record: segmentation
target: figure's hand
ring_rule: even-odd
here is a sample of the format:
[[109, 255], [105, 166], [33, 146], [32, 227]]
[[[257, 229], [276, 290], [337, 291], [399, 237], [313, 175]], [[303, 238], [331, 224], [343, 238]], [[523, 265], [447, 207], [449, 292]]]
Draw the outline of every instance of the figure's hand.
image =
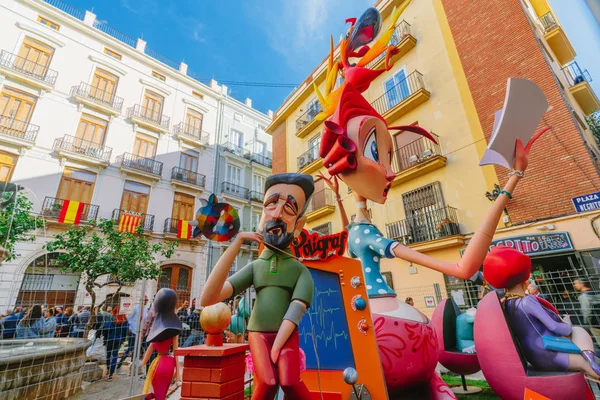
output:
[[273, 364], [276, 364], [281, 350], [280, 348], [273, 347], [271, 351], [271, 360]]
[[235, 240], [239, 242], [241, 244], [246, 241], [251, 241], [259, 243], [263, 241], [263, 236], [260, 234], [256, 232], [241, 232], [236, 235], [236, 236]]
[[546, 127], [534, 135], [526, 146], [524, 146], [521, 140], [517, 139], [515, 151], [515, 158], [514, 169], [516, 170], [525, 171], [528, 166], [528, 160], [530, 151], [532, 146], [536, 140], [540, 138], [543, 134], [553, 127]]
[[338, 181], [337, 176], [331, 176], [327, 179], [321, 172], [317, 175], [326, 182], [326, 183], [332, 190], [336, 195], [336, 197], [339, 197], [339, 185]]

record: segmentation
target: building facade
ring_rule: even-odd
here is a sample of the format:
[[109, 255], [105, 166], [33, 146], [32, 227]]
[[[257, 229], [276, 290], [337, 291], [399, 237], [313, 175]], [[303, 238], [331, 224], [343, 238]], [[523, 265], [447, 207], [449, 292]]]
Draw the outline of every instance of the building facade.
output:
[[[178, 220], [192, 221], [201, 201], [218, 190], [223, 175], [221, 143], [239, 133], [248, 143], [239, 141], [248, 152], [242, 156], [249, 168], [258, 169], [254, 160], [259, 160], [262, 175], [269, 175], [270, 137], [263, 132], [270, 119], [253, 108], [250, 98], [241, 102], [229, 96], [227, 87], [213, 80], [205, 84], [189, 76], [187, 64], [173, 62], [150, 48], [140, 39], [133, 39], [98, 21], [93, 13], [76, 9], [60, 1], [22, 0], [0, 0], [0, 25], [4, 28], [0, 40], [0, 178], [23, 185], [45, 227], [37, 230], [35, 242], [17, 244], [18, 258], [0, 267], [0, 310], [19, 304], [81, 305], [89, 301], [79, 277], [62, 273], [56, 264], [54, 255], [45, 253], [44, 244], [70, 225], [60, 223], [60, 212], [67, 201], [84, 203], [81, 220], [111, 218], [119, 223], [126, 214], [140, 215], [145, 233], [157, 241], [177, 239]], [[163, 272], [159, 281], [136, 283], [138, 293], [144, 286], [150, 295], [159, 287], [170, 287], [178, 291], [181, 300], [199, 297], [208, 269], [207, 241], [203, 239], [180, 239], [180, 244], [173, 258], [159, 261]], [[108, 285], [100, 295], [100, 301], [112, 289]], [[136, 292], [131, 286], [124, 291]]]
[[[497, 231], [497, 238], [566, 232], [570, 245], [559, 250], [564, 257], [600, 249], [600, 241], [591, 223], [599, 212], [576, 214], [570, 198], [599, 191], [598, 160], [600, 153], [597, 143], [585, 121], [585, 116], [599, 108], [599, 101], [589, 84], [589, 73], [574, 61], [575, 54], [566, 35], [546, 1], [490, 1], [486, 5], [462, 0], [413, 0], [400, 17], [391, 44], [398, 48], [393, 68], [379, 76], [364, 93], [365, 97], [386, 120], [389, 126], [418, 124], [436, 135], [439, 146], [406, 132], [395, 133], [393, 163], [397, 173], [385, 205], [370, 204], [373, 222], [389, 237], [431, 256], [453, 262], [460, 260], [460, 252], [490, 207], [495, 184], [505, 184], [508, 171], [501, 168], [478, 166], [491, 133], [494, 112], [502, 108], [508, 77], [523, 77], [535, 81], [544, 91], [551, 105], [541, 126], [552, 125], [553, 129], [535, 146], [527, 176], [520, 184]], [[313, 89], [313, 83], [324, 92], [327, 64], [325, 59], [285, 101], [266, 130], [272, 134], [274, 148], [286, 150], [275, 154], [273, 172], [298, 171], [315, 175], [325, 171], [318, 153], [322, 124], [314, 118], [321, 109]], [[429, 315], [435, 304], [423, 297], [440, 296], [450, 279], [437, 272], [399, 260], [384, 260], [382, 269], [400, 297], [412, 296], [417, 306]], [[332, 194], [323, 182], [318, 182], [308, 218], [309, 226], [323, 232], [342, 230], [341, 219]], [[385, 28], [393, 8], [402, 4], [400, 0], [381, 0], [374, 6], [381, 11]], [[342, 185], [340, 192], [350, 220], [356, 211], [353, 195]], [[553, 268], [561, 263], [545, 261], [542, 268]], [[372, 62], [371, 68], [383, 68], [381, 58]], [[582, 267], [586, 261], [574, 256]]]

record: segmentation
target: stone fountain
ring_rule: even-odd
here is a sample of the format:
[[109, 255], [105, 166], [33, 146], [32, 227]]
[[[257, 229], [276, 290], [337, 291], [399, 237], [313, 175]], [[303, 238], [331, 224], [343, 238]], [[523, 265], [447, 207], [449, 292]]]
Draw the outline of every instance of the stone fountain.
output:
[[34, 399], [55, 400], [67, 398], [81, 390], [82, 378], [82, 368], [86, 361], [86, 350], [91, 344], [90, 340], [75, 338], [50, 338], [48, 339], [29, 339], [4, 340], [0, 341], [0, 400], [17, 400]]

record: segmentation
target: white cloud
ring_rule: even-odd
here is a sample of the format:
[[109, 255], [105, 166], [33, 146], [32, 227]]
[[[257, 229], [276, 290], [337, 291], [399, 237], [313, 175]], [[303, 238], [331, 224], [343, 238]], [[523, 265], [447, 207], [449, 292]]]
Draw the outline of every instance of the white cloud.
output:
[[195, 41], [199, 43], [206, 43], [206, 37], [204, 33], [204, 24], [197, 18], [193, 16], [189, 15], [183, 15], [178, 12], [175, 6], [173, 4], [168, 8], [167, 13], [168, 17], [173, 21], [182, 33], [184, 35], [191, 40]]
[[157, 0], [145, 0], [141, 2], [136, 1], [132, 0], [121, 0], [122, 6], [129, 11], [135, 14], [156, 14], [159, 8]]

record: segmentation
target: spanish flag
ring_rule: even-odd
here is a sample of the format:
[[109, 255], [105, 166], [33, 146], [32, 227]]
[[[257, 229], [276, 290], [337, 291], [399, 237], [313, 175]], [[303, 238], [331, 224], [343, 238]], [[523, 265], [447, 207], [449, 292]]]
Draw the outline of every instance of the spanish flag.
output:
[[127, 213], [122, 213], [119, 224], [119, 232], [125, 232], [136, 233], [137, 229], [141, 222], [141, 216]]
[[191, 239], [192, 229], [188, 222], [182, 220], [178, 220], [177, 229], [177, 237], [183, 239]]
[[80, 222], [84, 207], [84, 203], [73, 201], [68, 200], [64, 200], [63, 204], [58, 217], [58, 222], [66, 224], [73, 224], [78, 225]]

